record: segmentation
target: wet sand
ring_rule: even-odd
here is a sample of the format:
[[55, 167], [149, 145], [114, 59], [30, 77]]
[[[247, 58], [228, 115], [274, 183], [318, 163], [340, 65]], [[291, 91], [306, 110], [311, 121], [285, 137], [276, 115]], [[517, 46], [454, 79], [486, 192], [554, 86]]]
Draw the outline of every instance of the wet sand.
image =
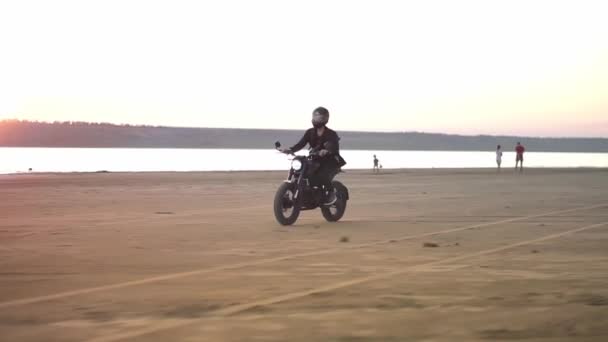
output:
[[461, 340], [608, 341], [608, 169], [530, 169], [521, 174], [508, 170], [479, 170], [386, 170], [378, 176], [366, 171], [352, 171], [338, 176], [352, 191], [345, 219], [338, 223], [325, 223], [319, 211], [304, 212], [294, 227], [281, 227], [273, 220], [272, 198], [285, 172], [36, 174], [0, 175], [0, 340], [5, 341], [369, 341], [452, 341]]

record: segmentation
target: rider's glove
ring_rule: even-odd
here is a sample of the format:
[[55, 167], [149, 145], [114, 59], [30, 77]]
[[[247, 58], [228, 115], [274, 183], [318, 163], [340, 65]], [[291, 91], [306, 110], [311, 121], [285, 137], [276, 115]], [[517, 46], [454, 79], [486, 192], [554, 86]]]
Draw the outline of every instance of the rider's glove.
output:
[[319, 156], [323, 157], [327, 155], [328, 153], [329, 155], [329, 151], [324, 149], [323, 149], [319, 151]]

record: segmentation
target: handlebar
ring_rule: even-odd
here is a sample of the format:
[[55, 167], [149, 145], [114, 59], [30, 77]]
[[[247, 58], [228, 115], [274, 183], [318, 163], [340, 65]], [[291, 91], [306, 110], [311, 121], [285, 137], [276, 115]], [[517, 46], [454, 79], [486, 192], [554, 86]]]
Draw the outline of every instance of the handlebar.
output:
[[291, 150], [283, 150], [278, 147], [277, 146], [276, 150], [281, 153], [288, 155], [296, 156], [295, 155]]
[[[296, 156], [294, 152], [290, 150], [286, 150], [286, 151], [281, 149], [281, 145], [279, 141], [275, 142], [275, 149], [278, 151], [287, 155]], [[316, 149], [311, 149], [310, 148], [308, 157], [318, 157], [320, 156], [319, 153], [320, 150], [315, 148]]]

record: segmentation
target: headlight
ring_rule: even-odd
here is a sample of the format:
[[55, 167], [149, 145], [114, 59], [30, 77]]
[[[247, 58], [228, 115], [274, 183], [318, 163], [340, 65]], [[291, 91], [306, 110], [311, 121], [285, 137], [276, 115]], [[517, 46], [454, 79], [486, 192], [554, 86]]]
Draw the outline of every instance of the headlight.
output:
[[299, 160], [296, 159], [292, 161], [291, 167], [296, 171], [297, 171], [301, 170], [302, 166], [302, 164], [300, 160]]

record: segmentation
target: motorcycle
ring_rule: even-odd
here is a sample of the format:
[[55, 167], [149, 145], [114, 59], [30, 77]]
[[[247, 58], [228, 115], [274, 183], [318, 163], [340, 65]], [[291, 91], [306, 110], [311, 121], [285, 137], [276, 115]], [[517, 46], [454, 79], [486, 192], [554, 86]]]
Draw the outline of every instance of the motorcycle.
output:
[[[276, 220], [282, 225], [291, 225], [296, 222], [299, 215], [302, 210], [313, 210], [319, 207], [324, 218], [329, 222], [337, 222], [342, 218], [345, 212], [349, 198], [348, 188], [338, 181], [332, 181], [336, 196], [336, 201], [330, 205], [325, 205], [323, 202], [326, 197], [327, 192], [324, 186], [319, 186], [311, 183], [310, 179], [318, 167], [318, 151], [311, 150], [308, 156], [296, 155], [292, 153], [285, 153], [293, 156], [290, 170], [287, 178], [281, 186], [277, 189], [274, 199], [274, 212]], [[281, 143], [276, 141], [275, 148], [280, 151]]]

